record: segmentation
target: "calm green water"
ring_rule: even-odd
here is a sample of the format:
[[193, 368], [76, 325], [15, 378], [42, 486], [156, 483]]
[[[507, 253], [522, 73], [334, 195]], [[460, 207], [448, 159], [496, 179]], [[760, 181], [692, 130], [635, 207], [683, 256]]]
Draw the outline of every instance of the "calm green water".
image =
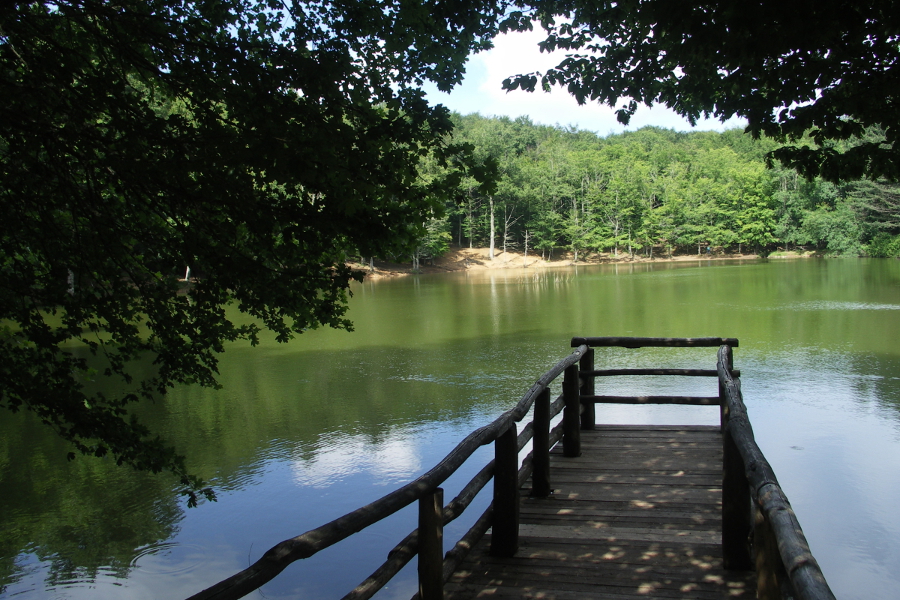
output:
[[[222, 360], [222, 391], [182, 389], [146, 411], [146, 420], [187, 454], [194, 469], [217, 486], [220, 501], [187, 511], [174, 493], [172, 480], [124, 471], [101, 459], [64, 460], [66, 448], [25, 415], [0, 414], [0, 598], [183, 598], [248, 565], [275, 543], [322, 524], [380, 496], [429, 468], [466, 434], [510, 407], [539, 375], [567, 353], [572, 335], [717, 336], [741, 338], [735, 359], [758, 440], [788, 494], [833, 590], [839, 598], [896, 598], [900, 583], [900, 521], [896, 517], [900, 476], [900, 261], [811, 260], [750, 263], [692, 263], [464, 273], [369, 282], [355, 287], [350, 312], [356, 332], [312, 331], [288, 346], [231, 347]], [[408, 511], [289, 569], [254, 597], [319, 599], [340, 597], [368, 575], [414, 524], [415, 515]], [[717, 423], [716, 409], [689, 407], [619, 407], [598, 410], [598, 419], [606, 422]], [[599, 353], [598, 363], [713, 366], [714, 350], [626, 351], [617, 358]], [[414, 573], [410, 568], [379, 597], [408, 599], [415, 590]], [[715, 382], [662, 382], [673, 391], [715, 394]], [[645, 383], [618, 381], [612, 390], [642, 390]], [[446, 539], [456, 541], [468, 523], [449, 526]], [[448, 498], [468, 475], [447, 484]]]

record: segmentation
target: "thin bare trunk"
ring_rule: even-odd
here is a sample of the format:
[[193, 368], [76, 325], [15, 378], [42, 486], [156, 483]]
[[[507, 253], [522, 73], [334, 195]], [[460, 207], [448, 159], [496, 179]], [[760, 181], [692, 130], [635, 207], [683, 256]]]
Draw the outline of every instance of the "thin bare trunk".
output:
[[494, 205], [494, 201], [493, 196], [489, 196], [490, 222], [490, 239], [489, 256], [490, 260], [494, 260], [495, 248], [495, 224]]

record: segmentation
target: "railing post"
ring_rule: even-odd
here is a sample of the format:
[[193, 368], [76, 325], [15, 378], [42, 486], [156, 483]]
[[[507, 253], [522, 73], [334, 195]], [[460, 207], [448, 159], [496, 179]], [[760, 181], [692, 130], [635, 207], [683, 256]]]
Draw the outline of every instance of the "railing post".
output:
[[533, 460], [532, 487], [531, 495], [535, 497], [546, 497], [551, 494], [550, 473], [549, 439], [550, 435], [550, 390], [546, 387], [536, 398], [534, 404], [534, 415], [533, 424], [534, 428], [532, 456]]
[[443, 600], [443, 488], [436, 488], [434, 492], [423, 497], [419, 501], [418, 550], [418, 562], [419, 596], [420, 600]]
[[724, 568], [731, 570], [752, 570], [752, 561], [750, 544], [751, 520], [751, 498], [749, 485], [746, 476], [742, 458], [727, 426], [723, 434], [722, 512], [722, 551]]
[[563, 414], [563, 454], [567, 457], [576, 457], [581, 455], [580, 440], [580, 413], [581, 409], [579, 377], [577, 364], [565, 368], [563, 386], [564, 407]]
[[[750, 534], [753, 527], [750, 486], [745, 471], [744, 463], [733, 437], [729, 426], [730, 412], [724, 379], [720, 376], [718, 380], [719, 388], [721, 423], [723, 446], [722, 501], [722, 544], [723, 566], [730, 570], [751, 570], [753, 566], [750, 542]], [[729, 374], [733, 369], [733, 359], [730, 347], [726, 346], [724, 354], [725, 362], [724, 366]]]
[[[583, 406], [583, 411], [581, 417], [581, 429], [592, 430], [595, 428], [595, 404], [592, 402]], [[579, 368], [581, 372], [592, 372], [594, 369], [594, 348], [589, 348], [580, 359]], [[592, 375], [586, 377], [582, 380], [583, 384], [580, 395], [595, 396], [595, 377]]]
[[[719, 377], [719, 387], [720, 415], [720, 430], [724, 431], [724, 430], [728, 416], [728, 407], [725, 394], [724, 381]], [[725, 367], [728, 372], [732, 374], [733, 368], [733, 353], [731, 347], [727, 347], [725, 354], [726, 358], [726, 362]]]
[[776, 539], [770, 523], [758, 506], [755, 511], [754, 548], [757, 577], [757, 600], [779, 600], [794, 597], [790, 590], [790, 582], [780, 555]]
[[519, 509], [517, 430], [512, 423], [507, 430], [496, 439], [495, 446], [493, 511], [491, 544], [490, 553], [496, 556], [513, 557], [518, 549]]

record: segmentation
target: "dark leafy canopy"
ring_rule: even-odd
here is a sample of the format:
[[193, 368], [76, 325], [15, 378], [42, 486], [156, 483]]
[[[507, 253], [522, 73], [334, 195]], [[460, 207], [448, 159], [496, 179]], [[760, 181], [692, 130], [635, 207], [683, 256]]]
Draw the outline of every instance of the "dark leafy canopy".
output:
[[[273, 1], [69, 0], [3, 3], [0, 12], [0, 292], [0, 407], [30, 409], [84, 453], [113, 456], [117, 462], [152, 471], [171, 470], [181, 475], [191, 504], [200, 482], [188, 475], [182, 457], [129, 416], [128, 403], [162, 393], [180, 382], [215, 385], [216, 355], [228, 340], [257, 340], [258, 325], [230, 322], [223, 307], [232, 302], [283, 341], [310, 326], [350, 327], [344, 316], [347, 284], [359, 275], [344, 266], [343, 251], [354, 248], [366, 255], [385, 254], [413, 244], [426, 220], [455, 187], [463, 166], [426, 183], [416, 174], [418, 161], [429, 154], [444, 164], [457, 160], [460, 150], [444, 142], [451, 125], [446, 109], [428, 106], [416, 85], [427, 78], [446, 88], [461, 79], [465, 57], [487, 44], [501, 14], [493, 2], [436, 0], [283, 2]], [[116, 396], [88, 391], [93, 373], [125, 380], [125, 391]], [[141, 357], [153, 359], [153, 375], [132, 380], [129, 368]], [[178, 280], [188, 266], [201, 275], [186, 292]]]
[[[686, 0], [551, 0], [530, 3], [549, 34], [541, 47], [546, 50], [562, 49], [573, 51], [557, 67], [544, 73], [518, 75], [504, 83], [508, 89], [559, 86], [567, 88], [580, 102], [598, 101], [617, 108], [619, 120], [626, 124], [640, 103], [663, 103], [693, 122], [702, 116], [747, 118], [749, 132], [756, 136], [763, 134], [785, 142], [798, 142], [808, 133], [816, 146], [789, 143], [770, 155], [810, 177], [821, 175], [833, 180], [872, 177], [900, 179], [900, 4], [889, 0], [724, 1]], [[841, 151], [831, 141], [863, 137], [868, 127], [882, 127], [883, 138], [866, 140]], [[519, 29], [531, 27], [525, 15], [518, 25]]]

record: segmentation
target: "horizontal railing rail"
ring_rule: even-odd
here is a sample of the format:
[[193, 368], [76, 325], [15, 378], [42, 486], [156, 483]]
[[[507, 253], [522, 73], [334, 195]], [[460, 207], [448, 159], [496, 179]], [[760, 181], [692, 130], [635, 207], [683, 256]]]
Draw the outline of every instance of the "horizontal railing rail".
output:
[[[571, 341], [572, 348], [587, 345], [589, 349], [581, 361], [578, 376], [583, 380], [582, 391], [579, 399], [582, 405], [580, 428], [589, 430], [595, 427], [596, 404], [673, 405], [716, 406], [722, 406], [721, 392], [716, 396], [652, 395], [633, 396], [613, 395], [595, 395], [596, 377], [635, 376], [673, 376], [696, 377], [718, 377], [718, 371], [714, 369], [660, 368], [628, 368], [594, 369], [594, 348], [608, 348], [615, 347], [633, 349], [653, 347], [670, 348], [717, 348], [723, 345], [736, 348], [740, 343], [736, 338], [707, 337], [697, 338], [619, 337], [573, 337]], [[731, 373], [736, 377], [740, 377], [740, 372], [732, 368]]]
[[[714, 369], [651, 369], [629, 368], [627, 369], [603, 369], [588, 371], [581, 371], [580, 376], [585, 377], [614, 376], [682, 376], [705, 377], [718, 377], [718, 371]], [[734, 377], [740, 377], [740, 370], [731, 370]]]
[[[563, 387], [574, 385], [577, 399], [578, 387], [577, 365], [589, 348], [580, 344], [578, 348], [541, 376], [516, 405], [489, 424], [469, 434], [438, 464], [420, 477], [373, 502], [320, 527], [277, 544], [248, 568], [192, 596], [189, 600], [227, 600], [241, 598], [270, 581], [293, 562], [310, 557], [410, 505], [419, 501], [419, 527], [407, 536], [389, 553], [388, 558], [372, 575], [348, 594], [344, 599], [365, 600], [382, 588], [414, 555], [419, 555], [419, 594], [423, 600], [434, 600], [442, 597], [442, 587], [474, 543], [489, 527], [493, 527], [492, 553], [509, 556], [515, 553], [518, 543], [518, 521], [519, 487], [532, 475], [535, 495], [549, 495], [549, 448], [572, 434], [562, 422], [550, 430], [550, 419], [559, 413], [573, 410], [561, 396], [551, 404], [549, 386], [561, 374], [566, 374]], [[495, 480], [493, 503], [463, 538], [443, 558], [441, 541], [443, 525], [458, 517], [491, 479]], [[468, 460], [478, 448], [493, 442], [495, 446], [495, 458], [478, 473], [448, 505], [443, 505], [443, 490], [439, 487]], [[515, 424], [523, 419], [534, 404], [536, 421], [527, 424], [518, 434]], [[533, 448], [519, 466], [518, 453], [533, 438]], [[502, 506], [502, 510], [494, 511], [493, 506]]]
[[739, 343], [737, 338], [718, 338], [714, 337], [692, 338], [666, 338], [644, 337], [574, 337], [571, 342], [572, 348], [584, 345], [591, 347], [615, 347], [632, 348], [655, 347], [718, 347], [724, 345], [732, 347], [738, 347]]

